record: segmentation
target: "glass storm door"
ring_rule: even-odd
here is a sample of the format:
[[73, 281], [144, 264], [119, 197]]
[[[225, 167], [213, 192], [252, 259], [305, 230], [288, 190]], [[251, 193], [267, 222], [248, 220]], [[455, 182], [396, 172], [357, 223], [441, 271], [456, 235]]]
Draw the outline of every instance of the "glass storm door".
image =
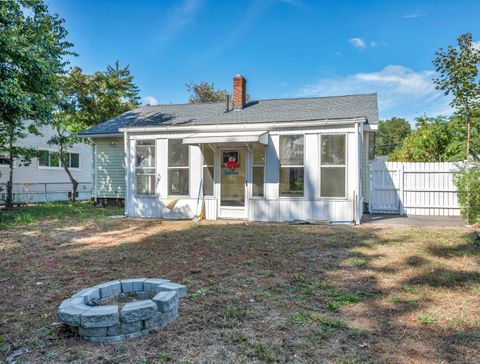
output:
[[226, 149], [221, 151], [221, 192], [220, 207], [230, 207], [245, 208], [246, 182], [246, 149], [238, 149]]

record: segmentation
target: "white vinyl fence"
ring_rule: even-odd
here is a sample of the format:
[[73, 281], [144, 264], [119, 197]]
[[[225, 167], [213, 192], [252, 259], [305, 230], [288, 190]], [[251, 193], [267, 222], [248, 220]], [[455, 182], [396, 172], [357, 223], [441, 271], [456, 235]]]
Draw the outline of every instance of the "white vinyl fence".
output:
[[457, 192], [453, 182], [453, 176], [461, 167], [463, 163], [406, 163], [394, 162], [372, 161], [369, 165], [369, 211], [373, 213], [421, 215], [430, 216], [460, 216], [460, 209], [457, 199]]
[[[13, 197], [14, 203], [33, 203], [59, 201], [68, 201], [71, 196], [72, 183], [64, 182], [58, 183], [13, 183]], [[92, 183], [88, 182], [79, 182], [77, 190], [77, 200], [86, 200], [91, 198], [92, 187]], [[3, 183], [0, 186], [0, 204], [4, 204], [6, 199], [7, 185]]]

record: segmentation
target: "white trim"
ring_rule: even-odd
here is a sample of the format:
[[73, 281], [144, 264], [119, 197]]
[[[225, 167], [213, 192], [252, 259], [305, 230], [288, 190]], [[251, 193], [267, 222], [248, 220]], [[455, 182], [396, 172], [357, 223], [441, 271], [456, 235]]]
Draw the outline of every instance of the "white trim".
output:
[[204, 144], [227, 143], [246, 143], [255, 142], [263, 144], [268, 145], [268, 131], [257, 131], [253, 132], [239, 131], [236, 132], [227, 132], [205, 133], [197, 133], [183, 138], [183, 144]]
[[205, 131], [209, 130], [216, 131], [227, 131], [250, 130], [276, 130], [284, 128], [296, 128], [317, 127], [357, 123], [361, 122], [366, 123], [367, 121], [365, 117], [356, 117], [354, 118], [349, 118], [333, 120], [331, 119], [317, 119], [302, 121], [296, 121], [292, 122], [282, 121], [259, 123], [238, 123], [226, 124], [196, 125], [190, 125], [180, 126], [176, 125], [141, 127], [129, 127], [121, 128], [118, 130], [122, 132], [126, 131], [134, 133], [173, 131], [182, 131], [186, 132], [191, 131]]

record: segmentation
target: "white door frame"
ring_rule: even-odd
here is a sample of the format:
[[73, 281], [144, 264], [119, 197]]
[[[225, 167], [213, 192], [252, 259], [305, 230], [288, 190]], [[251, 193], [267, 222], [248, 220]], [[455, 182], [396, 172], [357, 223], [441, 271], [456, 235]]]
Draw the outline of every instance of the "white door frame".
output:
[[[218, 147], [219, 156], [216, 160], [216, 168], [219, 172], [218, 173], [218, 188], [216, 189], [217, 207], [218, 214], [216, 215], [220, 218], [235, 219], [247, 219], [248, 215], [249, 198], [248, 192], [249, 170], [250, 165], [249, 160], [249, 152], [247, 146], [234, 146], [230, 147]], [[234, 150], [243, 151], [245, 160], [241, 163], [245, 163], [245, 177], [244, 186], [245, 190], [244, 195], [244, 207], [234, 206], [221, 206], [221, 180], [223, 157], [223, 151], [232, 151]]]

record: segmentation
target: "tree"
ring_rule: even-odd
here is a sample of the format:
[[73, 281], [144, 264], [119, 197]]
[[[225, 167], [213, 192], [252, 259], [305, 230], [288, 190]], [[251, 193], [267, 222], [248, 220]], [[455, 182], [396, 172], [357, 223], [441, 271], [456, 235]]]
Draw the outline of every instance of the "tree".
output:
[[[64, 20], [55, 15], [50, 14], [47, 7], [42, 0], [15, 0], [10, 1], [2, 1], [0, 6], [0, 150], [9, 153], [9, 180], [7, 186], [7, 195], [6, 206], [10, 208], [13, 204], [13, 172], [15, 159], [28, 164], [33, 155], [32, 149], [19, 147], [16, 142], [25, 137], [27, 133], [38, 133], [38, 125], [47, 121], [53, 108], [57, 89], [56, 85], [57, 75], [63, 73], [65, 64], [62, 57], [73, 53], [68, 50], [73, 45], [65, 40], [67, 33], [63, 26]], [[28, 119], [33, 120], [32, 124], [24, 122]]]
[[119, 61], [116, 61], [115, 66], [107, 66], [107, 71], [98, 71], [91, 75], [83, 74], [83, 70], [79, 67], [72, 68], [69, 73], [69, 78], [73, 95], [71, 95], [75, 101], [75, 107], [77, 114], [77, 120], [82, 122], [88, 127], [96, 125], [100, 123], [132, 109], [140, 105], [139, 89], [133, 82], [133, 77], [130, 72], [128, 65], [123, 68], [119, 66]]
[[114, 67], [108, 66], [105, 72], [96, 72], [92, 75], [85, 75], [79, 67], [72, 68], [66, 75], [59, 78], [60, 88], [56, 108], [51, 123], [56, 134], [49, 140], [49, 144], [57, 146], [61, 162], [64, 170], [72, 184], [71, 200], [75, 202], [77, 191], [78, 183], [73, 176], [69, 168], [68, 157], [68, 148], [79, 141], [78, 133], [92, 126], [139, 106], [139, 90], [133, 82], [133, 77], [127, 67], [120, 68], [118, 60]]
[[[407, 136], [400, 147], [396, 148], [394, 152], [389, 155], [389, 160], [393, 161], [410, 162], [433, 162], [456, 161], [463, 161], [466, 157], [466, 147], [465, 142], [466, 132], [463, 123], [459, 117], [452, 117], [448, 118], [439, 116], [434, 118], [416, 118], [416, 129]], [[476, 141], [472, 146], [474, 152], [480, 152], [480, 140], [477, 133], [475, 133], [472, 140]]]
[[221, 102], [225, 101], [228, 95], [230, 95], [227, 90], [215, 89], [214, 84], [210, 83], [204, 81], [196, 84], [192, 82], [186, 84], [187, 90], [191, 94], [189, 98], [189, 103], [200, 103]]
[[411, 132], [411, 127], [409, 122], [403, 118], [393, 117], [393, 118], [382, 121], [382, 119], [379, 123], [378, 130], [376, 134], [375, 145], [376, 155], [386, 156], [392, 153], [396, 148], [401, 146], [403, 141]]
[[458, 47], [448, 46], [447, 50], [440, 48], [435, 54], [437, 56], [433, 62], [439, 75], [434, 80], [437, 89], [442, 90], [445, 95], [453, 95], [450, 105], [456, 109], [456, 114], [464, 121], [466, 129], [466, 153], [468, 158], [471, 151], [471, 138], [472, 126], [477, 129], [478, 117], [478, 112], [480, 109], [480, 83], [478, 79], [478, 66], [480, 63], [480, 52], [477, 48], [473, 47], [472, 38], [472, 34], [468, 33], [457, 37]]
[[470, 225], [480, 221], [480, 163], [473, 163], [473, 164], [465, 166], [462, 170], [454, 175], [454, 183], [458, 191], [458, 199], [461, 209], [462, 216]]

